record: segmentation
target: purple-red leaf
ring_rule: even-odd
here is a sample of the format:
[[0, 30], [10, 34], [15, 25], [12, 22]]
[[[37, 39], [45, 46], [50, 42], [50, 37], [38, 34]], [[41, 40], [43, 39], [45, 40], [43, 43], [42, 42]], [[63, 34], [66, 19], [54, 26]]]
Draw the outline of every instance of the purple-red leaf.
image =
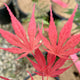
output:
[[42, 68], [39, 66], [40, 65], [34, 62], [29, 58], [27, 56], [27, 58], [32, 64], [34, 68], [38, 71]]
[[45, 66], [46, 64], [46, 62], [44, 56], [39, 49], [36, 49], [35, 52], [35, 56], [34, 56], [37, 62], [40, 66]]
[[56, 58], [57, 57], [53, 54], [49, 53], [47, 55], [47, 64], [50, 64], [51, 62], [54, 63], [54, 62]]
[[[35, 55], [33, 55], [35, 59], [37, 62], [38, 63], [36, 63], [29, 58], [27, 56], [27, 58], [32, 64], [37, 71], [38, 72], [34, 72], [38, 75], [43, 76], [48, 76], [46, 77], [50, 76], [49, 77], [51, 76], [51, 78], [54, 74], [54, 76], [58, 75], [65, 71], [70, 67], [62, 69], [59, 68], [62, 67], [66, 60], [67, 59], [61, 59], [61, 58], [56, 62], [55, 63], [56, 59], [56, 58], [57, 57], [52, 54], [48, 53], [47, 58], [47, 64], [46, 61], [43, 55], [39, 50], [40, 49], [36, 49], [35, 51]], [[48, 61], [48, 59], [49, 59], [49, 60]], [[43, 62], [42, 63], [42, 61], [43, 61]], [[59, 74], [58, 74], [58, 73], [59, 73]]]

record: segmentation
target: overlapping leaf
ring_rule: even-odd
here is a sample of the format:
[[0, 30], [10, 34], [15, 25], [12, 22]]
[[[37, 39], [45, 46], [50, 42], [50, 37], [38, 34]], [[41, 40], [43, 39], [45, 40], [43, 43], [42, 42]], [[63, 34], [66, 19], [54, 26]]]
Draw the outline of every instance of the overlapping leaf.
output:
[[43, 35], [40, 29], [39, 30], [41, 37], [43, 41], [42, 43], [46, 46], [47, 50], [46, 48], [45, 50], [50, 53], [58, 56], [64, 58], [65, 56], [65, 58], [69, 56], [70, 55], [74, 54], [76, 52], [80, 51], [80, 49], [75, 49], [75, 47], [80, 41], [80, 34], [79, 34], [72, 36], [71, 37], [71, 32], [73, 20], [75, 15], [75, 13], [77, 9], [78, 5], [77, 4], [71, 16], [67, 22], [62, 29], [59, 35], [59, 39], [57, 44], [57, 34], [56, 27], [53, 20], [52, 14], [52, 10], [50, 10], [50, 25], [48, 31], [49, 39], [50, 41], [47, 40]]
[[56, 56], [52, 54], [48, 53], [47, 58], [47, 65], [46, 62], [44, 55], [39, 51], [41, 50], [37, 49], [36, 48], [34, 57], [37, 62], [32, 61], [30, 58], [27, 58], [32, 64], [37, 71], [38, 72], [34, 72], [37, 74], [41, 76], [47, 76], [51, 77], [49, 76], [53, 77], [57, 77], [55, 76], [59, 75], [65, 71], [69, 68], [72, 66], [70, 66], [66, 68], [60, 69], [64, 64], [66, 60], [67, 59], [64, 59], [60, 58], [55, 64], [56, 58]]
[[14, 48], [16, 47], [10, 48], [0, 48], [1, 49], [14, 53], [19, 54], [24, 52], [25, 53], [21, 55], [18, 59], [19, 59], [26, 56], [29, 52], [31, 52], [40, 46], [42, 44], [39, 44], [40, 40], [41, 39], [39, 33], [37, 36], [36, 33], [36, 24], [34, 16], [35, 6], [34, 4], [34, 6], [32, 16], [29, 24], [28, 31], [28, 35], [29, 39], [28, 41], [26, 33], [23, 27], [19, 21], [18, 21], [9, 8], [5, 3], [5, 7], [6, 6], [11, 18], [12, 24], [14, 30], [16, 35], [13, 34], [9, 32], [2, 29], [0, 29], [0, 33], [2, 36], [4, 38], [11, 44], [20, 48]]

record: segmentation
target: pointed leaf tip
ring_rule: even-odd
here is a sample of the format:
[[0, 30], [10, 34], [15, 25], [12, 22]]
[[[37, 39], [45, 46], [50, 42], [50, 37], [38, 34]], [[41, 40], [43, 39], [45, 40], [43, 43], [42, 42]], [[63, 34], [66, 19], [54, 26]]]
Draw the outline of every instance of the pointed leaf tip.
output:
[[75, 7], [73, 12], [72, 15], [74, 17], [78, 7], [78, 3]]
[[4, 3], [5, 6], [8, 6], [6, 5], [8, 4]]
[[35, 9], [35, 3], [33, 6], [33, 9]]
[[12, 13], [7, 4], [5, 2], [4, 4], [6, 7], [9, 13], [9, 14], [13, 14]]

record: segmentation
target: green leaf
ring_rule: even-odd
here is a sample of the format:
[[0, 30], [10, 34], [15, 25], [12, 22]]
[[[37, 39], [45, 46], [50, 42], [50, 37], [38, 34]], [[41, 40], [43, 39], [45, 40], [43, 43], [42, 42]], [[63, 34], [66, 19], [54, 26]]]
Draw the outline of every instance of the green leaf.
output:
[[38, 2], [38, 0], [31, 0], [34, 2]]
[[75, 15], [74, 19], [80, 18], [80, 11], [77, 11]]
[[80, 24], [79, 26], [74, 29], [80, 29]]
[[80, 0], [76, 0], [79, 5], [80, 5]]
[[45, 20], [43, 20], [43, 23], [49, 25], [49, 22]]
[[74, 9], [68, 9], [68, 11], [64, 13], [71, 14], [72, 14], [73, 10]]

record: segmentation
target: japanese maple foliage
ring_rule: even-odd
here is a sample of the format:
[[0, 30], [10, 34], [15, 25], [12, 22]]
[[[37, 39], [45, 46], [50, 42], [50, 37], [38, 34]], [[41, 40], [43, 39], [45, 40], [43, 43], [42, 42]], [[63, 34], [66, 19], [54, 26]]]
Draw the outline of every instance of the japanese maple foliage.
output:
[[[16, 33], [16, 35], [13, 34], [9, 32], [2, 29], [0, 29], [0, 33], [4, 39], [5, 38], [11, 44], [15, 46], [17, 46], [17, 47], [12, 47], [12, 48], [0, 48], [1, 49], [14, 53], [14, 54], [17, 53], [17, 54], [22, 54], [18, 59], [19, 59], [26, 56], [29, 52], [31, 52], [40, 46], [39, 42], [40, 42], [40, 35], [38, 33], [36, 37], [36, 22], [35, 22], [35, 18], [34, 18], [35, 4], [33, 10], [32, 16], [30, 22], [29, 22], [29, 27], [28, 27], [28, 37], [29, 37], [29, 40], [27, 39], [27, 36], [25, 30], [23, 29], [23, 27], [20, 22], [16, 18], [11, 11], [8, 6], [5, 4], [6, 7], [6, 6], [11, 18], [11, 21], [12, 21], [12, 25], [15, 32]], [[19, 47], [18, 49], [17, 47]], [[24, 52], [24, 54], [22, 54]]]
[[62, 1], [60, 0], [51, 0], [54, 2], [61, 6], [61, 7], [66, 8], [68, 7], [68, 5]]
[[75, 15], [75, 13], [77, 9], [78, 5], [77, 4], [71, 16], [67, 22], [62, 29], [59, 35], [59, 39], [57, 43], [57, 32], [56, 28], [52, 15], [52, 10], [50, 10], [50, 22], [49, 29], [46, 31], [48, 31], [49, 39], [48, 41], [47, 38], [44, 37], [40, 29], [39, 28], [40, 34], [41, 36], [43, 41], [42, 42], [46, 47], [48, 49], [45, 49], [46, 51], [52, 54], [56, 55], [60, 57], [64, 57], [64, 58], [69, 56], [70, 55], [71, 55], [78, 52], [79, 50], [80, 52], [80, 48], [75, 48], [75, 47], [80, 41], [80, 34], [78, 34], [71, 36], [71, 32], [73, 20]]
[[[68, 58], [68, 56], [73, 54], [79, 51], [80, 51], [80, 48], [75, 48], [75, 47], [80, 41], [80, 34], [75, 35], [71, 36], [70, 32], [71, 32], [72, 25], [74, 16], [78, 6], [76, 6], [73, 12], [73, 13], [68, 21], [64, 26], [61, 31], [59, 36], [58, 45], [57, 42], [57, 32], [56, 28], [52, 15], [52, 10], [50, 10], [50, 23], [48, 31], [49, 39], [48, 41], [47, 38], [44, 37], [42, 33], [42, 29], [40, 30], [39, 28], [39, 32], [40, 33], [36, 34], [37, 30], [36, 32], [36, 24], [34, 16], [35, 6], [34, 4], [34, 6], [32, 15], [31, 19], [29, 23], [28, 31], [28, 35], [27, 34], [26, 36], [26, 33], [21, 24], [12, 13], [8, 6], [5, 3], [5, 7], [6, 6], [11, 18], [13, 28], [15, 32], [15, 34], [13, 34], [9, 32], [2, 29], [0, 29], [0, 33], [2, 36], [4, 38], [11, 44], [17, 47], [7, 48], [0, 48], [1, 49], [11, 52], [15, 54], [21, 54], [21, 56], [17, 59], [19, 59], [26, 56], [27, 58], [32, 64], [37, 71], [38, 72], [34, 72], [37, 74], [41, 76], [42, 76], [42, 80], [43, 80], [44, 75], [45, 77], [46, 75], [48, 80], [48, 77], [55, 77], [61, 74], [65, 71], [71, 67], [71, 65], [65, 68], [61, 68], [64, 64], [65, 62]], [[40, 41], [42, 37], [42, 42], [47, 49], [43, 49], [48, 52], [47, 57], [47, 63], [45, 58], [39, 49], [40, 44], [41, 45]], [[36, 62], [33, 61], [26, 55], [31, 52], [32, 53], [36, 61]], [[1, 76], [0, 77], [1, 78], [6, 80], [10, 80]], [[59, 58], [56, 62], [56, 56], [59, 56]], [[30, 75], [32, 80], [33, 80], [33, 79], [30, 73], [27, 71]], [[29, 40], [27, 39], [27, 35], [28, 36], [29, 38]], [[35, 51], [35, 54], [33, 54], [33, 51]]]
[[[35, 72], [37, 75], [40, 75], [40, 76], [55, 77], [61, 74], [65, 71], [72, 66], [71, 65], [69, 67], [66, 68], [61, 68], [64, 64], [67, 59], [63, 59], [63, 58], [61, 58], [56, 61], [56, 56], [54, 55], [49, 53], [47, 54], [47, 64], [46, 64], [46, 60], [43, 54], [42, 54], [41, 51], [38, 49], [35, 50], [35, 54], [34, 57], [37, 62], [32, 61], [31, 59], [27, 57], [28, 60], [31, 62], [34, 67], [37, 70], [37, 72]], [[55, 61], [56, 61], [56, 62]]]

